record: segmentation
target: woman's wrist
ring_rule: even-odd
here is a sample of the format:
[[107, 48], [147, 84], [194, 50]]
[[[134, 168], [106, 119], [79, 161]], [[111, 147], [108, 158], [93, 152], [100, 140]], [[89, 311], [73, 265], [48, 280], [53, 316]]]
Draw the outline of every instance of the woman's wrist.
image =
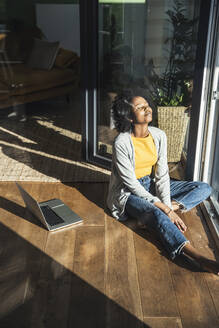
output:
[[165, 210], [165, 214], [168, 215], [172, 212], [172, 209], [168, 208]]
[[168, 215], [172, 212], [172, 209], [163, 203], [161, 202], [155, 202], [154, 205], [164, 212], [167, 216]]

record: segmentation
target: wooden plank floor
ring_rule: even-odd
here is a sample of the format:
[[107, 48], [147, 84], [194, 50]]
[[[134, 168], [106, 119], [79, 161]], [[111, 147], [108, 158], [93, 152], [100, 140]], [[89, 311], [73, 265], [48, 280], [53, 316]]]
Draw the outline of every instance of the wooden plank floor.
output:
[[[73, 327], [130, 328], [140, 327], [165, 328], [219, 328], [219, 278], [206, 272], [202, 272], [190, 261], [180, 258], [173, 262], [169, 260], [159, 241], [147, 231], [141, 229], [130, 220], [124, 225], [111, 218], [105, 211], [105, 201], [107, 190], [107, 183], [79, 183], [65, 185], [60, 183], [21, 183], [39, 202], [55, 197], [60, 198], [85, 219], [83, 225], [52, 233], [47, 232], [33, 216], [26, 210], [14, 183], [1, 182], [0, 187], [0, 328], [20, 327], [25, 328], [69, 328]], [[195, 209], [189, 213], [183, 214], [182, 218], [188, 226], [187, 237], [202, 253], [219, 260], [219, 253], [199, 210]]]

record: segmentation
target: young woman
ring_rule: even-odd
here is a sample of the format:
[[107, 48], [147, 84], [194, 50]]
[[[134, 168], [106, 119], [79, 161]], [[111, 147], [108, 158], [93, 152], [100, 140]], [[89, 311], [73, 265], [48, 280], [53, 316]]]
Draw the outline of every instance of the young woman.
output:
[[107, 204], [112, 213], [115, 218], [121, 221], [126, 220], [128, 216], [141, 220], [145, 225], [153, 229], [158, 235], [170, 257], [172, 259], [182, 253], [194, 259], [204, 269], [219, 275], [219, 265], [218, 263], [203, 256], [191, 245], [184, 235], [187, 228], [183, 221], [175, 211], [179, 210], [183, 211], [187, 211], [196, 206], [210, 196], [211, 188], [208, 184], [201, 182], [177, 181], [169, 178], [167, 159], [167, 144], [165, 132], [155, 127], [148, 126], [152, 119], [152, 109], [146, 100], [139, 96], [134, 96], [131, 92], [127, 92], [116, 97], [113, 104], [113, 115], [116, 129], [119, 133], [114, 142], [113, 148], [112, 167]]

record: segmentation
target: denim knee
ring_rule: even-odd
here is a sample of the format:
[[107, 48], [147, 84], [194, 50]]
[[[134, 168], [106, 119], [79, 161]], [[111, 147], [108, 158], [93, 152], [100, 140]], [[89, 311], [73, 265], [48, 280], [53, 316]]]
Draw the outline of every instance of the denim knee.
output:
[[186, 212], [191, 209], [198, 205], [210, 196], [212, 189], [207, 183], [198, 181], [193, 181], [195, 182], [185, 182], [185, 186], [187, 190], [184, 191], [182, 187], [181, 193], [182, 194], [172, 198], [174, 200], [178, 202], [181, 206], [181, 212]]
[[210, 185], [209, 184], [204, 182], [200, 182], [198, 187], [201, 189], [202, 190], [200, 190], [203, 196], [203, 199], [207, 199], [211, 194], [212, 193], [212, 189]]

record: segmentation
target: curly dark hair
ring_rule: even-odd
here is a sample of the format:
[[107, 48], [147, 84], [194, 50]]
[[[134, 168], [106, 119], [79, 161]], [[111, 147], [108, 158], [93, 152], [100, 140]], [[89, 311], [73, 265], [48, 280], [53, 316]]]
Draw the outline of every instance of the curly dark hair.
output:
[[132, 110], [131, 112], [132, 107], [130, 103], [135, 96], [132, 90], [126, 90], [116, 96], [113, 102], [112, 107], [113, 118], [116, 130], [119, 132], [128, 132], [131, 130], [132, 126], [130, 119], [132, 119]]

